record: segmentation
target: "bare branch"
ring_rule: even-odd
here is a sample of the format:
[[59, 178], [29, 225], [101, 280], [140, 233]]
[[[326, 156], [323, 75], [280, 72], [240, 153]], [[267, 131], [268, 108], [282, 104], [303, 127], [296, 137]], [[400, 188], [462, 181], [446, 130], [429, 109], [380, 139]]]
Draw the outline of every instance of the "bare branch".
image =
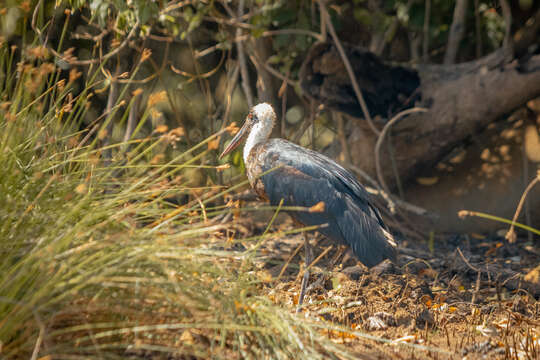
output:
[[298, 85], [298, 81], [293, 80], [286, 76], [282, 74], [278, 71], [265, 62], [262, 62], [260, 59], [253, 55], [250, 55], [250, 60], [257, 66], [263, 66], [269, 73], [282, 80], [283, 81], [287, 82], [287, 84], [293, 86], [293, 87]]
[[65, 57], [61, 54], [55, 51], [54, 49], [50, 48], [49, 49], [55, 56], [68, 63], [71, 65], [89, 65], [98, 63], [102, 62], [119, 53], [129, 42], [133, 38], [139, 27], [138, 21], [133, 27], [127, 36], [121, 44], [116, 48], [110, 52], [101, 57], [93, 59], [83, 60], [75, 60], [71, 58]]
[[[238, 53], [238, 57], [240, 69], [241, 79], [241, 84], [249, 107], [251, 108], [254, 104], [253, 95], [250, 86], [250, 82], [245, 53], [243, 42], [237, 39], [236, 44]], [[237, 16], [240, 17], [243, 15], [244, 7], [244, 0], [239, 0], [238, 11]], [[236, 33], [236, 37], [239, 38], [242, 34], [242, 29], [237, 27]]]
[[427, 112], [428, 110], [424, 108], [419, 108], [415, 107], [400, 112], [396, 115], [385, 125], [378, 138], [375, 147], [375, 161], [377, 177], [379, 182], [381, 186], [386, 192], [390, 193], [383, 176], [381, 163], [380, 162], [380, 149], [384, 140], [386, 135], [392, 126], [397, 122], [404, 116], [412, 113], [419, 112]]
[[525, 200], [529, 192], [536, 184], [536, 183], [540, 182], [540, 170], [539, 170], [536, 177], [531, 181], [525, 190], [520, 200], [513, 218], [511, 226], [505, 236], [506, 239], [511, 243], [515, 242], [516, 238], [515, 232], [514, 231], [515, 223], [517, 219], [518, 218], [522, 208]]
[[322, 0], [318, 0], [321, 12], [326, 19], [326, 23], [329, 31], [335, 43], [339, 53], [345, 66], [350, 79], [357, 98], [359, 102], [363, 112], [364, 116], [370, 127], [375, 134], [379, 135], [379, 130], [375, 126], [371, 117], [368, 109], [359, 86], [352, 68], [350, 62], [347, 57], [333, 25], [329, 14]]

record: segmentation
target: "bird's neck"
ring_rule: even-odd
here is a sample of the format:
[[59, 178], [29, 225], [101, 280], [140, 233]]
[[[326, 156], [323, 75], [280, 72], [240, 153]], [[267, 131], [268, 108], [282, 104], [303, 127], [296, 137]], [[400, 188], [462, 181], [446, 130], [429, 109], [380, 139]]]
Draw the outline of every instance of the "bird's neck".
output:
[[264, 127], [260, 123], [254, 125], [249, 134], [244, 147], [243, 154], [244, 163], [247, 164], [247, 160], [250, 153], [254, 146], [267, 140], [271, 133], [271, 127]]

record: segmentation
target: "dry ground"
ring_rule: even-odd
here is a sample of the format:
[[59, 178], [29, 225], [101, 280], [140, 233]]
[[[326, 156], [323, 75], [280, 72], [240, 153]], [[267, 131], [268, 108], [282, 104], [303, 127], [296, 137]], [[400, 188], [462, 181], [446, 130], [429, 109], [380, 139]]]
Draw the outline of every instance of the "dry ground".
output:
[[[522, 237], [515, 244], [508, 244], [502, 237], [474, 235], [446, 235], [432, 243], [432, 251], [428, 251], [429, 245], [401, 239], [398, 264], [384, 263], [370, 270], [356, 261], [344, 247], [337, 247], [322, 237], [312, 234], [310, 238], [315, 247], [315, 258], [323, 254], [313, 268], [303, 316], [329, 320], [344, 327], [346, 331], [329, 333], [328, 336], [358, 352], [360, 358], [427, 358], [440, 359], [464, 357], [468, 359], [485, 358], [535, 359], [540, 357], [540, 283], [524, 281], [524, 274], [531, 272], [540, 261], [537, 238], [532, 244]], [[263, 290], [272, 300], [291, 312], [295, 310], [300, 287], [304, 255], [302, 235], [295, 235], [284, 238], [267, 240], [262, 250], [263, 256], [260, 261], [261, 275], [269, 279]], [[250, 232], [258, 233], [264, 231], [267, 222], [245, 219], [245, 223]], [[277, 228], [283, 230], [295, 226], [284, 216]], [[386, 339], [381, 341], [366, 338], [361, 334]]]

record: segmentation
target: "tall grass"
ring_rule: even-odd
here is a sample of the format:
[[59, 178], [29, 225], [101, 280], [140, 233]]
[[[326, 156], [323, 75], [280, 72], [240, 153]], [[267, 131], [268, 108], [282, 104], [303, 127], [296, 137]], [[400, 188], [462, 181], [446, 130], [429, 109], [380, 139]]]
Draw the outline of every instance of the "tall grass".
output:
[[[299, 319], [258, 294], [261, 282], [251, 261], [259, 239], [254, 239], [252, 248], [244, 252], [217, 250], [230, 247], [224, 230], [234, 228], [234, 223], [221, 223], [216, 217], [230, 210], [217, 202], [225, 193], [220, 186], [191, 189], [182, 175], [185, 170], [198, 167], [213, 170], [202, 162], [209, 151], [207, 144], [216, 138], [217, 134], [190, 149], [172, 152], [167, 161], [154, 161], [167, 142], [167, 134], [140, 135], [129, 142], [100, 147], [100, 135], [112, 118], [112, 114], [85, 126], [92, 90], [104, 84], [97, 76], [88, 76], [89, 81], [77, 95], [72, 88], [74, 78], [62, 80], [51, 58], [30, 58], [3, 43], [0, 49], [0, 250], [0, 356], [4, 358], [122, 358], [128, 353], [176, 354], [205, 358], [299, 358], [348, 357], [347, 353], [327, 339], [318, 327]], [[129, 104], [115, 106], [118, 118], [126, 118]], [[104, 150], [111, 150], [112, 158], [103, 160]], [[148, 114], [148, 108], [141, 120], [140, 129]]]

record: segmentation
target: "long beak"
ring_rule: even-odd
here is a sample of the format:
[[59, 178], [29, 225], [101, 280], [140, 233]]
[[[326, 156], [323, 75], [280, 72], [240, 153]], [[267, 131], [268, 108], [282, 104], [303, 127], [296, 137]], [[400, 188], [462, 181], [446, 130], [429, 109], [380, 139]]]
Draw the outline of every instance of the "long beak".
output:
[[219, 159], [221, 159], [226, 155], [236, 148], [241, 142], [245, 135], [247, 135], [249, 126], [247, 120], [242, 127], [235, 136], [232, 140], [219, 157]]

